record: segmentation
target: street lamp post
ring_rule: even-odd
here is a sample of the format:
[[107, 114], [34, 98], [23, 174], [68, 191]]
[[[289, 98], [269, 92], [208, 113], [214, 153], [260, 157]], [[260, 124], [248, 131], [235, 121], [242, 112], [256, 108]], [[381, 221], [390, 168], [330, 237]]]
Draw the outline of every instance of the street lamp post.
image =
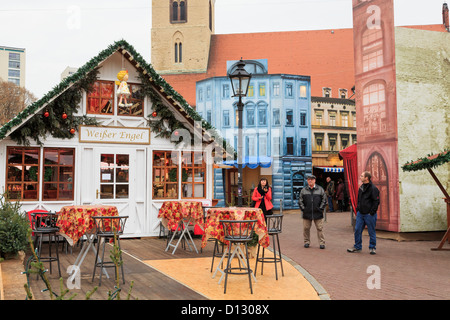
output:
[[244, 105], [241, 98], [246, 96], [248, 91], [251, 75], [245, 69], [245, 62], [241, 59], [238, 63], [236, 69], [232, 73], [228, 75], [230, 79], [233, 92], [233, 97], [238, 97], [238, 139], [238, 206], [241, 207], [242, 205], [242, 179], [243, 163], [242, 159], [243, 151], [243, 109]]

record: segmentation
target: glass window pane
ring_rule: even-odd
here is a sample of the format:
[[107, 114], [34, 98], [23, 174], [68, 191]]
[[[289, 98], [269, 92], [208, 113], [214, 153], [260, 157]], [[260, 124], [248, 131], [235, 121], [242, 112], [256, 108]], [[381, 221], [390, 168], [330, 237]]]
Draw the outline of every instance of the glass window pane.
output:
[[10, 199], [14, 200], [21, 199], [22, 189], [22, 185], [20, 184], [8, 184], [7, 189], [8, 195]]
[[74, 150], [70, 149], [68, 150], [60, 150], [60, 155], [59, 164], [62, 165], [73, 165], [74, 163]]
[[73, 184], [69, 183], [67, 184], [60, 184], [59, 187], [59, 199], [73, 199]]
[[37, 199], [38, 197], [38, 195], [37, 184], [25, 184], [24, 187], [23, 199], [26, 200], [30, 200]]
[[24, 177], [24, 181], [32, 181], [37, 182], [38, 180], [38, 170], [39, 170], [37, 166], [27, 166], [26, 168], [25, 166]]
[[119, 199], [127, 199], [129, 195], [129, 188], [128, 184], [120, 185], [122, 184], [117, 184], [116, 187], [116, 198]]
[[57, 183], [44, 183], [43, 188], [44, 188], [43, 192], [43, 196], [44, 200], [53, 199], [57, 199], [58, 185]]
[[57, 167], [46, 166], [44, 169], [44, 181], [47, 182], [58, 181], [58, 172]]
[[46, 149], [44, 152], [44, 163], [46, 164], [50, 164], [54, 165], [58, 164], [58, 150], [56, 149]]
[[38, 164], [39, 162], [39, 149], [25, 149], [24, 154], [24, 163], [27, 164]]
[[113, 199], [114, 197], [114, 185], [110, 184], [105, 184], [100, 186], [100, 199]]
[[21, 164], [23, 159], [22, 158], [22, 154], [23, 154], [21, 149], [11, 148], [10, 150], [9, 148], [8, 159], [8, 163], [11, 164]]
[[73, 168], [71, 167], [60, 167], [59, 172], [60, 170], [59, 181], [62, 182], [72, 182], [73, 180]]
[[9, 166], [8, 169], [8, 181], [22, 181], [22, 166]]

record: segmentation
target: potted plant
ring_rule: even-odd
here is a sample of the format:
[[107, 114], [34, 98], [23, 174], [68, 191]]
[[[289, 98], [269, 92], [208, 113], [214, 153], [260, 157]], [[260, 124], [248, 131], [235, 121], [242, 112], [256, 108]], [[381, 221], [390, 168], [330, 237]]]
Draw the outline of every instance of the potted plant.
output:
[[28, 246], [27, 234], [30, 227], [30, 223], [26, 217], [26, 213], [21, 210], [21, 205], [18, 201], [14, 202], [10, 202], [6, 195], [0, 195], [0, 257], [6, 259], [16, 257], [21, 252], [25, 250]]

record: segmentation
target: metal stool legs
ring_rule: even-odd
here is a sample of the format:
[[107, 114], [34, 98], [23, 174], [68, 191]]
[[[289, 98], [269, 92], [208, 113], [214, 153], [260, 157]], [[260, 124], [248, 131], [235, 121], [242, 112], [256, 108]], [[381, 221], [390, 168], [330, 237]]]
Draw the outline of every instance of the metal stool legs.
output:
[[[102, 277], [103, 273], [103, 268], [108, 268], [114, 267], [115, 269], [115, 276], [117, 275], [117, 271], [116, 268], [117, 268], [113, 261], [109, 261], [105, 262], [104, 257], [105, 259], [105, 250], [106, 242], [112, 238], [106, 237], [99, 237], [97, 241], [97, 250], [94, 265], [94, 269], [92, 279], [93, 282], [94, 280], [95, 275], [96, 271], [96, 268], [99, 267], [100, 271], [99, 286], [101, 286]], [[117, 244], [119, 252], [120, 264], [121, 271], [122, 275], [123, 284], [125, 284], [125, 280], [123, 266], [123, 262], [119, 237], [117, 237]], [[102, 248], [102, 252], [100, 261], [99, 263], [98, 258], [100, 251], [100, 243], [103, 242]]]
[[[275, 267], [276, 280], [278, 280], [277, 265], [277, 263], [280, 263], [282, 274], [283, 277], [284, 275], [284, 271], [282, 263], [281, 251], [279, 241], [278, 233], [274, 234], [272, 234], [273, 250], [273, 257], [265, 257], [264, 255], [265, 249], [263, 246], [262, 251], [262, 257], [259, 257], [260, 247], [261, 247], [258, 243], [258, 248], [256, 261], [255, 268], [255, 275], [257, 271], [258, 262], [262, 263], [261, 264], [261, 276], [263, 273], [263, 267], [264, 263], [274, 263]], [[277, 243], [278, 249], [278, 257], [277, 254], [276, 245]]]
[[[59, 253], [58, 249], [59, 245], [59, 241], [58, 236], [54, 233], [36, 233], [35, 243], [35, 248], [38, 248], [37, 253], [38, 257], [41, 262], [49, 262], [49, 269], [51, 274], [52, 272], [52, 262], [56, 261], [58, 267], [59, 277], [61, 277], [61, 274], [59, 258]], [[44, 235], [48, 235], [48, 245], [49, 251], [48, 256], [42, 256], [42, 244]], [[55, 258], [52, 254], [52, 243], [56, 243], [56, 256]], [[36, 246], [37, 244], [39, 246], [37, 247]]]
[[[262, 257], [259, 257], [260, 246], [258, 243], [258, 250], [256, 259], [255, 270], [255, 274], [257, 270], [258, 262], [262, 263], [261, 264], [261, 276], [263, 273], [263, 267], [264, 263], [274, 263], [275, 268], [276, 280], [278, 280], [278, 276], [277, 263], [280, 263], [282, 274], [284, 277], [284, 272], [282, 262], [282, 258], [279, 240], [279, 235], [282, 231], [282, 224], [283, 214], [273, 214], [275, 215], [270, 215], [266, 217], [266, 221], [268, 229], [268, 234], [272, 237], [273, 249], [273, 257], [264, 257], [264, 247], [262, 253]], [[277, 257], [276, 243], [278, 247], [278, 255]]]
[[223, 254], [224, 246], [223, 242], [221, 245], [222, 249], [220, 253], [219, 250], [219, 242], [216, 238], [215, 241], [213, 253], [211, 268], [211, 270], [210, 272], [214, 271], [213, 270], [214, 261], [215, 257], [219, 257], [220, 258]]
[[[244, 243], [245, 251], [246, 266], [241, 266], [239, 263], [239, 267], [231, 267], [231, 262], [236, 254], [243, 254], [238, 244], [234, 244], [237, 246], [231, 254], [231, 249], [232, 243], [230, 242], [228, 246], [227, 268], [222, 271], [225, 273], [224, 294], [226, 294], [227, 283], [228, 275], [229, 274], [243, 275], [248, 274], [249, 284], [251, 294], [253, 294], [252, 285], [252, 275], [253, 271], [250, 268], [249, 260], [248, 249], [247, 243]], [[233, 272], [233, 270], [238, 270], [242, 272]]]

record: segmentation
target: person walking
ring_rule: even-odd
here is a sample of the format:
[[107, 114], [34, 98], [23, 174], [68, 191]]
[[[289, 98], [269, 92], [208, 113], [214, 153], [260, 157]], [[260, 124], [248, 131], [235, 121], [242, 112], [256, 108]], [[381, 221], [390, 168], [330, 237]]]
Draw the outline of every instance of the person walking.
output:
[[252, 196], [252, 200], [255, 201], [255, 208], [260, 208], [263, 212], [265, 217], [274, 213], [272, 211], [273, 206], [272, 201], [272, 188], [269, 186], [268, 181], [266, 178], [262, 178], [259, 183], [257, 187], [254, 190]]
[[365, 227], [367, 225], [370, 240], [369, 241], [369, 248], [370, 254], [376, 254], [376, 232], [375, 230], [377, 218], [377, 212], [380, 201], [378, 188], [372, 183], [371, 179], [372, 177], [370, 172], [365, 171], [361, 174], [360, 179], [362, 184], [358, 190], [356, 222], [355, 225], [354, 236], [355, 242], [352, 248], [347, 249], [347, 251], [353, 253], [362, 251], [362, 234]]
[[336, 190], [335, 198], [337, 202], [339, 211], [342, 212], [344, 211], [344, 184], [342, 178], [339, 178], [337, 182], [338, 184]]
[[326, 194], [327, 196], [329, 209], [328, 212], [332, 212], [334, 211], [333, 204], [333, 196], [335, 192], [334, 180], [333, 182], [330, 177], [327, 177], [326, 179], [327, 183], [326, 190]]
[[323, 188], [315, 183], [317, 178], [313, 175], [307, 176], [307, 186], [302, 189], [299, 196], [299, 206], [302, 212], [303, 224], [304, 247], [309, 249], [310, 243], [310, 231], [313, 221], [314, 221], [319, 241], [320, 249], [325, 249], [325, 240], [323, 231], [324, 217], [323, 213], [327, 202], [327, 197]]

